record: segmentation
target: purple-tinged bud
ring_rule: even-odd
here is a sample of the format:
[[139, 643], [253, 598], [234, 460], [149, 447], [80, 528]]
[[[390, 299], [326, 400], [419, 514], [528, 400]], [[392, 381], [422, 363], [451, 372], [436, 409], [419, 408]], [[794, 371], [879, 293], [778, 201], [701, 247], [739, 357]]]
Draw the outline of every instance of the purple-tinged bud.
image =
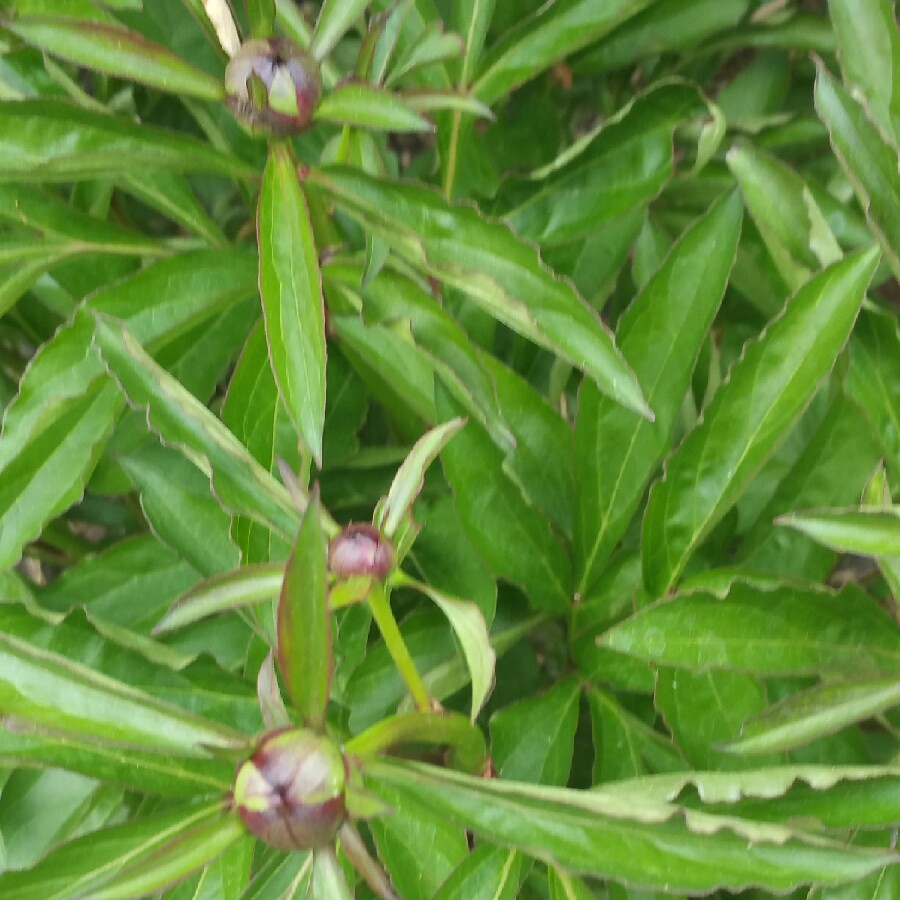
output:
[[393, 566], [394, 552], [392, 545], [373, 525], [366, 523], [349, 524], [337, 537], [332, 540], [329, 550], [329, 567], [333, 574], [342, 579], [363, 576], [371, 577], [382, 580], [389, 574]]
[[308, 52], [292, 42], [279, 38], [252, 39], [244, 43], [228, 64], [225, 74], [225, 88], [228, 105], [236, 119], [252, 132], [270, 135], [289, 135], [302, 131], [310, 122], [321, 95], [321, 80], [318, 64]]
[[331, 845], [346, 816], [345, 797], [347, 769], [341, 752], [328, 738], [305, 729], [290, 729], [271, 733], [264, 738], [256, 753], [239, 768], [233, 792], [235, 807], [250, 832], [268, 844], [283, 850], [309, 850]]

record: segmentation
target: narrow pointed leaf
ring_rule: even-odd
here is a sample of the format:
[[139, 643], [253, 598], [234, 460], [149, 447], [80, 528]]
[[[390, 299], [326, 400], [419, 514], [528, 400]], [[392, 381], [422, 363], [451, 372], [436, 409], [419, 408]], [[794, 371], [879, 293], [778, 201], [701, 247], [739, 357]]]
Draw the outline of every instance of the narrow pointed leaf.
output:
[[735, 754], [757, 754], [790, 750], [869, 718], [900, 704], [900, 681], [893, 677], [885, 678], [827, 683], [793, 695], [744, 724], [739, 738], [725, 745], [722, 749]]
[[858, 508], [840, 509], [792, 513], [781, 516], [776, 520], [776, 524], [790, 527], [827, 546], [844, 553], [852, 553], [869, 556], [900, 556], [900, 513], [897, 509], [881, 510]]
[[742, 207], [739, 197], [734, 195], [718, 203], [683, 236], [620, 320], [617, 339], [624, 355], [638, 375], [657, 420], [651, 423], [625, 411], [601, 395], [592, 382], [585, 381], [581, 387], [575, 433], [577, 478], [575, 529], [575, 558], [579, 593], [584, 594], [595, 581], [635, 513], [648, 482], [667, 448], [698, 356], [721, 301], [734, 258], [741, 227]]
[[544, 4], [516, 28], [510, 30], [482, 61], [480, 74], [474, 86], [475, 93], [485, 102], [491, 104], [519, 85], [552, 66], [556, 62], [597, 41], [636, 13], [652, 4], [655, 0], [610, 0], [598, 8], [594, 0], [562, 0], [556, 3]]
[[0, 731], [0, 761], [3, 765], [58, 768], [144, 793], [181, 797], [191, 797], [203, 794], [225, 794], [233, 780], [233, 766], [228, 760], [200, 759], [192, 750], [180, 755], [171, 748], [165, 750], [118, 746], [75, 734], [60, 735], [28, 727], [10, 730], [8, 721]]
[[597, 640], [600, 645], [651, 662], [696, 670], [723, 668], [766, 675], [858, 675], [862, 673], [900, 672], [900, 634], [885, 611], [873, 600], [853, 585], [838, 591], [787, 586], [765, 589], [743, 582], [733, 582], [721, 597], [705, 592], [690, 593], [652, 604], [609, 630]]
[[0, 714], [24, 719], [46, 728], [61, 729], [83, 736], [103, 740], [132, 742], [144, 747], [196, 747], [201, 756], [200, 745], [225, 746], [240, 743], [241, 736], [236, 732], [153, 698], [145, 693], [54, 653], [39, 649], [17, 637], [3, 634], [0, 638]]
[[485, 703], [493, 687], [496, 655], [491, 645], [487, 625], [482, 612], [476, 604], [450, 596], [429, 585], [409, 579], [406, 583], [428, 596], [442, 611], [450, 623], [463, 651], [472, 684], [472, 694], [470, 718], [474, 722]]
[[175, 884], [194, 871], [207, 865], [247, 834], [243, 824], [234, 810], [223, 810], [221, 814], [207, 822], [199, 824], [174, 837], [144, 857], [126, 866], [91, 894], [94, 900], [129, 900]]
[[125, 866], [140, 864], [193, 828], [213, 828], [222, 818], [222, 804], [220, 800], [214, 804], [196, 808], [180, 808], [91, 832], [57, 847], [34, 867], [23, 871], [8, 871], [0, 876], [0, 891], [6, 900], [77, 900], [86, 896], [94, 897], [96, 892]]
[[258, 564], [243, 567], [231, 572], [202, 581], [178, 599], [154, 628], [154, 634], [167, 633], [219, 613], [238, 609], [268, 600], [274, 600], [279, 596], [284, 576], [284, 567], [277, 564]]
[[383, 785], [393, 793], [427, 804], [432, 812], [472, 831], [480, 838], [527, 853], [572, 872], [619, 880], [647, 888], [670, 891], [707, 892], [722, 887], [732, 890], [762, 884], [776, 891], [785, 891], [805, 883], [830, 884], [852, 880], [896, 861], [891, 852], [860, 849], [786, 828], [680, 809], [666, 804], [642, 804], [624, 799], [607, 802], [601, 793], [537, 787], [474, 778], [419, 764], [379, 761], [370, 765], [368, 784], [377, 790]]
[[895, 146], [900, 142], [900, 99], [893, 87], [900, 76], [900, 37], [892, 0], [861, 0], [851, 5], [835, 0], [829, 0], [830, 19], [837, 39], [839, 57], [845, 82], [860, 92], [873, 116], [887, 135], [892, 136]]
[[895, 274], [900, 274], [900, 171], [898, 167], [898, 149], [887, 142], [862, 105], [849, 94], [824, 68], [820, 66], [815, 87], [816, 111], [828, 130], [834, 152], [852, 183], [874, 234], [878, 240]]
[[569, 283], [560, 279], [543, 264], [533, 248], [516, 238], [505, 225], [485, 219], [471, 207], [450, 204], [433, 190], [411, 184], [377, 179], [348, 168], [316, 169], [307, 179], [355, 218], [385, 238], [396, 252], [430, 275], [465, 292], [498, 320], [578, 367], [595, 380], [602, 391], [624, 405], [652, 418], [636, 379], [616, 347], [610, 333]]
[[260, 284], [271, 366], [286, 410], [316, 462], [321, 467], [322, 444], [325, 410], [325, 379], [326, 359], [324, 305], [318, 259], [307, 202], [298, 180], [292, 153], [286, 144], [275, 144], [271, 149], [263, 178], [258, 209], [258, 235], [260, 255]]
[[311, 49], [317, 59], [322, 60], [326, 58], [339, 41], [354, 23], [358, 20], [369, 5], [372, 0], [325, 0], [322, 4], [312, 37]]
[[848, 257], [814, 277], [791, 298], [784, 310], [755, 341], [748, 343], [698, 424], [666, 463], [664, 478], [652, 490], [644, 519], [642, 549], [645, 585], [657, 597], [665, 593], [677, 579], [695, 549], [738, 498], [768, 456], [773, 452], [811, 399], [848, 338], [879, 256], [874, 250]]
[[516, 852], [484, 844], [475, 847], [460, 866], [446, 879], [432, 900], [513, 900], [518, 896], [523, 864], [523, 857]]
[[315, 114], [316, 119], [362, 128], [399, 132], [432, 132], [435, 126], [408, 104], [398, 94], [364, 83], [348, 83], [337, 87], [325, 97], [317, 108]]
[[278, 634], [277, 661], [288, 692], [304, 723], [318, 730], [323, 730], [333, 672], [331, 615], [327, 602], [326, 569], [326, 540], [321, 526], [318, 501], [313, 501], [309, 506], [301, 524], [294, 550], [286, 567], [278, 610]]
[[128, 331], [114, 321], [97, 314], [94, 341], [106, 365], [132, 404], [147, 411], [148, 423], [168, 443], [179, 448], [199, 468], [212, 479], [213, 487], [221, 502], [231, 511], [250, 515], [288, 534], [296, 527], [297, 515], [286, 489], [258, 464], [228, 429], [174, 378], [158, 366], [143, 350]]
[[393, 538], [406, 518], [411, 515], [412, 506], [422, 489], [426, 470], [437, 457], [445, 445], [466, 424], [463, 419], [455, 418], [432, 429], [417, 441], [398, 470], [384, 504], [376, 515], [375, 525], [389, 538]]
[[247, 178], [255, 173], [243, 161], [200, 140], [180, 133], [143, 125], [55, 100], [26, 100], [0, 103], [0, 182], [15, 182], [69, 181], [88, 178], [124, 176], [143, 169], [182, 172], [200, 171]]
[[190, 65], [167, 49], [150, 41], [141, 34], [119, 26], [59, 17], [17, 18], [3, 24], [5, 28], [32, 45], [80, 66], [114, 76], [134, 80], [154, 88], [180, 95], [215, 101], [224, 99], [223, 81]]

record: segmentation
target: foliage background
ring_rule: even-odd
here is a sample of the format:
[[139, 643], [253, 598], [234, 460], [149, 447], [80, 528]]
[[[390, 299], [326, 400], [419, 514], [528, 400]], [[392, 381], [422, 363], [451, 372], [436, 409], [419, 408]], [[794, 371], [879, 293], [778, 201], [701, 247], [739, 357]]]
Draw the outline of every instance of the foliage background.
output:
[[[250, 138], [228, 114], [221, 87], [226, 58], [199, 0], [15, 0], [5, 5], [0, 33], [0, 600], [0, 892], [5, 897], [285, 897], [308, 889], [311, 861], [256, 845], [221, 811], [236, 759], [265, 727], [306, 718], [302, 689], [287, 712], [267, 656], [276, 639], [273, 607], [312, 483], [320, 486], [323, 534], [375, 515], [380, 498], [392, 496], [406, 576], [389, 584], [403, 638], [429, 695], [452, 711], [476, 715], [498, 780], [373, 758], [366, 785], [398, 812], [365, 825], [363, 834], [403, 897], [679, 897], [737, 890], [837, 899], [897, 897], [900, 520], [900, 293], [900, 34], [890, 0], [818, 3], [745, 0], [483, 0], [305, 4], [253, 2], [235, 10], [243, 35], [274, 29], [317, 53], [326, 90], [313, 127], [284, 145]], [[328, 731], [343, 743], [408, 706], [407, 687], [364, 602], [335, 611]], [[434, 451], [394, 475], [426, 432]], [[429, 432], [460, 415], [467, 425]]]

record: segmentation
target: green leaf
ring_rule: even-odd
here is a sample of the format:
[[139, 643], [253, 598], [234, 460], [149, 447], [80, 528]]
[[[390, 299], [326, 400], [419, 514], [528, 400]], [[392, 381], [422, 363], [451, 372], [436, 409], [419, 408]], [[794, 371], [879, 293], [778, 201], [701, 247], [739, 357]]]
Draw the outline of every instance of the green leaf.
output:
[[473, 723], [483, 707], [493, 687], [496, 655], [491, 645], [486, 622], [481, 609], [474, 603], [450, 596], [428, 584], [404, 578], [402, 583], [423, 593], [439, 607], [450, 623], [459, 642], [468, 668], [472, 686], [472, 697], [470, 717]]
[[101, 740], [131, 742], [143, 747], [196, 749], [199, 756], [199, 745], [228, 746], [240, 742], [240, 734], [160, 701], [123, 683], [95, 672], [62, 656], [39, 649], [16, 637], [4, 634], [0, 640], [0, 712], [52, 729]]
[[377, 512], [374, 523], [387, 537], [393, 539], [405, 521], [411, 520], [413, 503], [421, 492], [424, 485], [425, 472], [449, 441], [466, 424], [463, 419], [456, 418], [442, 424], [426, 433], [413, 447], [398, 470], [384, 503]]
[[431, 900], [514, 900], [518, 895], [523, 863], [521, 855], [513, 851], [487, 845], [480, 845], [475, 847], [447, 879]]
[[110, 75], [133, 80], [160, 90], [204, 100], [224, 101], [224, 87], [222, 81], [190, 65], [164, 47], [153, 43], [139, 33], [119, 26], [59, 17], [23, 18], [3, 22], [6, 29], [30, 44], [77, 65]]
[[843, 254], [808, 186], [798, 174], [775, 158], [749, 145], [737, 145], [727, 153], [728, 166], [736, 177], [755, 223], [786, 284], [796, 289], [821, 266], [829, 265], [840, 259]]
[[655, 0], [610, 0], [600, 9], [590, 0], [561, 0], [555, 3], [541, 6], [536, 13], [508, 32], [484, 58], [474, 88], [476, 95], [486, 103], [492, 104], [519, 85], [552, 66], [556, 62], [597, 41], [629, 18], [650, 5]]
[[[1, 185], [0, 190], [0, 216], [13, 224], [23, 225], [44, 234], [70, 239], [73, 243], [60, 243], [59, 248], [69, 248], [69, 252], [87, 252], [92, 251], [140, 255], [158, 255], [167, 251], [162, 243], [116, 223], [81, 211], [56, 196], [32, 186], [16, 185]], [[4, 241], [4, 251], [9, 245]]]
[[317, 464], [321, 468], [322, 432], [324, 427], [326, 354], [323, 294], [316, 247], [306, 198], [297, 178], [296, 165], [287, 144], [276, 144], [271, 147], [259, 198], [258, 233], [260, 253], [260, 284], [271, 365], [285, 408]]
[[370, 4], [371, 0], [325, 0], [322, 4], [312, 37], [311, 49], [316, 58], [321, 61], [327, 57], [347, 31], [359, 19]]
[[871, 228], [895, 274], [900, 273], [900, 173], [898, 169], [898, 149], [889, 144], [868, 117], [866, 110], [820, 65], [815, 87], [816, 111], [828, 130], [834, 152], [852, 183]]
[[884, 312], [867, 309], [862, 312], [853, 334], [850, 346], [850, 365], [845, 385], [848, 395], [862, 410], [872, 429], [873, 434], [881, 444], [887, 468], [894, 473], [900, 473], [900, 326], [894, 316]]
[[[740, 767], [740, 761], [728, 757], [719, 749], [719, 745], [737, 736], [745, 720], [762, 712], [766, 704], [766, 694], [763, 685], [751, 675], [724, 670], [711, 670], [698, 673], [660, 667], [657, 673], [657, 684], [653, 702], [662, 715], [680, 750], [694, 768], [704, 770]], [[760, 761], [754, 760], [753, 765], [762, 765]]]
[[274, 32], [275, 10], [275, 0], [246, 0], [246, 4], [252, 37], [270, 37]]
[[892, 853], [851, 847], [797, 830], [685, 810], [680, 817], [676, 806], [663, 803], [647, 804], [629, 796], [607, 798], [603, 793], [536, 787], [496, 780], [487, 781], [415, 763], [374, 762], [367, 773], [369, 786], [428, 805], [432, 812], [474, 832], [477, 837], [519, 850], [572, 872], [620, 880], [636, 885], [668, 891], [705, 892], [720, 887], [732, 890], [761, 885], [776, 891], [785, 891], [805, 883], [828, 884], [849, 881], [896, 861]]
[[848, 86], [859, 91], [868, 108], [885, 133], [892, 138], [896, 146], [900, 140], [900, 100], [892, 89], [900, 72], [900, 36], [891, 0], [863, 0], [851, 6], [831, 0], [828, 5], [831, 20], [837, 40], [839, 57], [844, 78]]
[[849, 257], [818, 274], [793, 296], [783, 311], [756, 340], [748, 343], [698, 424], [666, 463], [664, 478], [652, 490], [644, 520], [642, 550], [645, 582], [650, 592], [660, 597], [674, 584], [693, 552], [746, 488], [759, 468], [786, 434], [826, 376], [847, 339], [879, 256], [874, 250]]
[[572, 762], [575, 733], [578, 721], [581, 687], [577, 678], [570, 677], [561, 681], [541, 695], [521, 700], [495, 713], [490, 722], [492, 760], [500, 777], [507, 780], [562, 786], [567, 783]]
[[717, 312], [735, 256], [741, 226], [742, 210], [739, 198], [733, 194], [719, 202], [678, 240], [672, 251], [622, 317], [617, 336], [623, 353], [638, 375], [657, 418], [651, 423], [629, 414], [606, 400], [589, 380], [581, 385], [575, 433], [575, 452], [577, 479], [574, 548], [578, 590], [583, 595], [594, 583], [638, 508], [647, 484], [669, 445], [697, 358]]
[[156, 635], [179, 629], [213, 615], [278, 598], [280, 594], [284, 577], [284, 567], [277, 564], [259, 564], [242, 567], [234, 571], [202, 581], [184, 594], [173, 604], [153, 630]]
[[164, 259], [112, 285], [96, 291], [68, 325], [61, 328], [37, 353], [24, 375], [17, 394], [5, 412], [0, 453], [0, 568], [17, 561], [25, 545], [39, 534], [44, 524], [78, 500], [114, 423], [124, 406], [120, 393], [105, 379], [103, 365], [91, 344], [94, 327], [89, 310], [98, 310], [125, 320], [139, 341], [160, 347], [256, 290], [253, 258], [239, 252], [203, 251]]
[[46, 734], [26, 728], [11, 730], [8, 722], [0, 734], [0, 763], [10, 766], [36, 766], [63, 769], [141, 792], [167, 796], [190, 797], [200, 794], [221, 794], [228, 790], [233, 780], [233, 767], [229, 761], [199, 758], [193, 753], [182, 755], [168, 751], [147, 748], [115, 746], [77, 735]]
[[636, 64], [648, 57], [685, 51], [721, 32], [727, 35], [743, 32], [745, 27], [734, 29], [751, 5], [749, 0], [660, 0], [636, 15], [606, 38], [573, 61], [573, 70], [579, 74], [597, 74], [614, 71]]
[[[875, 465], [880, 453], [876, 439], [860, 411], [845, 397], [837, 396], [819, 426], [810, 436], [803, 451], [780, 481], [771, 497], [747, 532], [736, 560], [748, 570], [781, 574], [794, 578], [806, 578], [812, 581], [825, 581], [834, 566], [834, 553], [797, 532], [771, 526], [776, 517], [791, 510], [852, 504], [858, 500], [863, 490], [865, 478]], [[859, 321], [850, 342], [855, 340]]]
[[213, 861], [245, 835], [244, 825], [234, 810], [229, 809], [210, 821], [199, 824], [173, 837], [162, 846], [154, 849], [151, 853], [125, 867], [90, 895], [98, 900], [127, 900], [168, 886]]
[[214, 489], [220, 500], [231, 511], [253, 516], [289, 535], [296, 526], [297, 516], [286, 489], [258, 464], [227, 428], [175, 380], [150, 359], [126, 329], [98, 313], [95, 318], [95, 344], [109, 370], [133, 405], [147, 410], [149, 423], [167, 443], [175, 445], [199, 468], [212, 479]]
[[471, 207], [449, 204], [433, 190], [410, 184], [376, 179], [350, 168], [315, 169], [308, 179], [361, 223], [384, 237], [395, 251], [426, 273], [464, 291], [495, 318], [582, 369], [597, 382], [600, 389], [628, 407], [652, 418], [633, 374], [622, 359], [608, 331], [569, 284], [559, 279], [543, 265], [531, 247], [518, 240], [504, 225], [486, 220]]
[[315, 111], [315, 119], [355, 127], [396, 132], [430, 132], [434, 130], [434, 125], [402, 99], [399, 95], [366, 83], [346, 83], [337, 87], [324, 98]]
[[[445, 474], [454, 492], [460, 517], [471, 540], [494, 573], [524, 589], [536, 609], [561, 611], [568, 608], [571, 596], [571, 578], [570, 563], [564, 548], [553, 535], [546, 520], [526, 502], [518, 488], [502, 471], [503, 458], [488, 436], [473, 423], [469, 423], [444, 450], [441, 457]], [[457, 413], [456, 406], [444, 392], [437, 390], [438, 410], [444, 417]]]
[[[464, 830], [435, 815], [433, 807], [426, 798], [409, 796], [407, 792], [400, 792], [389, 789], [379, 791], [379, 796], [393, 807], [393, 814], [372, 820], [369, 826], [375, 839], [379, 857], [386, 867], [397, 894], [405, 900], [429, 900], [446, 879], [469, 855]], [[421, 851], [427, 847], [427, 854]]]
[[680, 122], [707, 109], [703, 99], [694, 86], [679, 82], [669, 82], [652, 88], [633, 100], [602, 124], [562, 152], [557, 158], [537, 172], [518, 191], [526, 196], [503, 216], [515, 232], [544, 246], [561, 244], [589, 235], [600, 225], [648, 204], [672, 178], [674, 166], [673, 134]]
[[126, 176], [135, 171], [147, 170], [198, 171], [237, 177], [250, 177], [254, 172], [244, 162], [195, 138], [175, 132], [142, 125], [54, 100], [27, 100], [0, 103], [0, 183], [62, 181], [106, 177]]
[[[236, 567], [240, 561], [237, 549], [231, 542], [229, 532], [231, 521], [211, 494], [209, 480], [177, 452], [150, 443], [138, 452], [118, 457], [118, 461], [140, 490], [141, 505], [148, 522], [159, 538], [207, 577]], [[197, 541], [197, 534], [203, 534], [202, 542]]]
[[608, 631], [597, 641], [602, 645], [654, 663], [691, 669], [724, 668], [764, 675], [804, 675], [827, 674], [831, 676], [900, 671], [900, 636], [878, 604], [852, 585], [837, 591], [784, 585], [770, 590], [734, 581], [721, 596], [704, 592], [690, 593], [654, 603]]
[[601, 784], [663, 771], [681, 771], [685, 765], [683, 758], [673, 746], [671, 740], [649, 725], [641, 718], [625, 709], [611, 694], [595, 686], [589, 688], [587, 693], [594, 743], [594, 764], [593, 779], [596, 784]]
[[799, 747], [851, 725], [872, 717], [900, 703], [900, 683], [894, 677], [832, 682], [823, 684], [806, 691], [797, 692], [744, 724], [740, 737], [723, 746], [724, 751], [739, 754], [756, 754], [789, 750]]
[[329, 701], [331, 680], [333, 672], [331, 615], [327, 602], [326, 565], [327, 546], [320, 519], [318, 498], [314, 498], [304, 515], [292, 555], [287, 564], [278, 609], [277, 662], [289, 694], [303, 722], [318, 731], [323, 730]]
[[[102, 552], [84, 558], [76, 565], [71, 566], [52, 582], [38, 590], [40, 607], [47, 611], [64, 614], [82, 605], [92, 618], [121, 626], [135, 632], [146, 633], [163, 608], [198, 579], [197, 571], [151, 535], [139, 535], [116, 543]], [[142, 599], [140, 605], [131, 601], [136, 595]]]
[[311, 891], [312, 900], [352, 900], [353, 895], [335, 851], [333, 847], [327, 847], [314, 852]]
[[202, 834], [222, 830], [224, 834], [233, 834], [233, 840], [239, 836], [234, 825], [223, 825], [223, 821], [235, 822], [232, 815], [223, 813], [221, 802], [196, 808], [180, 808], [91, 832], [58, 847], [31, 869], [0, 874], [0, 891], [11, 900], [74, 900], [87, 896], [93, 897], [125, 867], [140, 867], [160, 852], [171, 852], [171, 846], [196, 829]]
[[870, 556], [900, 556], [900, 513], [897, 509], [881, 510], [858, 508], [847, 508], [791, 513], [779, 517], [774, 524], [790, 527], [825, 545], [841, 552]]

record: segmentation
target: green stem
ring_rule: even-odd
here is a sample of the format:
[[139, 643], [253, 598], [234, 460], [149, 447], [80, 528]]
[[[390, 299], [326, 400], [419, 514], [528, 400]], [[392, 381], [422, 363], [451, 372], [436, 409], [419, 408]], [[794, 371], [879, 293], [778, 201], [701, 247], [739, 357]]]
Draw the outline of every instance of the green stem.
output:
[[381, 633], [392, 659], [406, 684], [416, 706], [421, 712], [431, 712], [431, 698], [418, 672], [404, 640], [390, 606], [389, 599], [382, 582], [373, 581], [368, 598], [368, 602], [374, 619]]
[[372, 756], [396, 745], [414, 743], [423, 743], [449, 746], [453, 750], [451, 763], [465, 772], [476, 774], [483, 770], [487, 754], [484, 738], [480, 730], [466, 717], [457, 713], [434, 713], [408, 712], [395, 715], [377, 723], [345, 744], [345, 750], [349, 753], [361, 756]]

